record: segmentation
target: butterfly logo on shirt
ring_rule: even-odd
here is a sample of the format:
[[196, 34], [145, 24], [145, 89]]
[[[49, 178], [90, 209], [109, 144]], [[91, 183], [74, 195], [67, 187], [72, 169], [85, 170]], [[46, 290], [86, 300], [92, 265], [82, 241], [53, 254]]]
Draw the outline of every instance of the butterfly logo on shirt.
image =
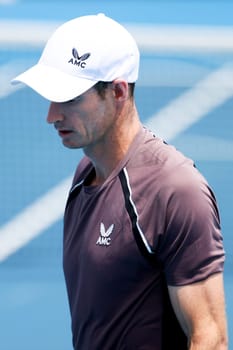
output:
[[109, 246], [111, 243], [111, 239], [110, 235], [112, 234], [114, 228], [114, 224], [110, 225], [106, 231], [105, 225], [101, 222], [100, 227], [100, 235], [97, 241], [96, 240], [96, 245], [107, 246]]

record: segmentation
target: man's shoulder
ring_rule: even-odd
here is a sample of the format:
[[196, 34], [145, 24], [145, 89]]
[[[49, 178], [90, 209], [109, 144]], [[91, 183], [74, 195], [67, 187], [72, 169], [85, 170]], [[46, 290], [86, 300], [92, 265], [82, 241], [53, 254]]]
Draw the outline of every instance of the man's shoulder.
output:
[[146, 175], [151, 172], [155, 175], [162, 174], [163, 176], [167, 173], [168, 174], [173, 172], [174, 170], [179, 171], [179, 167], [182, 171], [182, 165], [185, 164], [190, 167], [190, 169], [194, 168], [194, 164], [193, 160], [185, 156], [182, 152], [177, 149], [172, 145], [167, 143], [164, 140], [145, 129], [144, 133], [144, 137], [139, 138], [135, 143], [128, 164], [131, 169], [139, 168], [145, 169], [142, 174]]
[[151, 194], [162, 195], [163, 198], [174, 194], [174, 193], [184, 195], [188, 197], [196, 192], [199, 193], [201, 188], [206, 187], [208, 184], [205, 178], [196, 167], [193, 160], [188, 157], [172, 145], [168, 144], [162, 139], [151, 134], [147, 134], [145, 138], [140, 140], [134, 150], [126, 167], [133, 187], [135, 185], [145, 189], [146, 192], [151, 191]]

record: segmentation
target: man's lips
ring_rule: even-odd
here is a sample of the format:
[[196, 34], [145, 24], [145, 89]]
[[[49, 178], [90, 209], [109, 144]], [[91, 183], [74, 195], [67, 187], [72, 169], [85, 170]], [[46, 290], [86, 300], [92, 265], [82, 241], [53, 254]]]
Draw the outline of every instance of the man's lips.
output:
[[63, 137], [68, 135], [72, 133], [72, 132], [73, 131], [69, 130], [58, 129], [59, 136]]

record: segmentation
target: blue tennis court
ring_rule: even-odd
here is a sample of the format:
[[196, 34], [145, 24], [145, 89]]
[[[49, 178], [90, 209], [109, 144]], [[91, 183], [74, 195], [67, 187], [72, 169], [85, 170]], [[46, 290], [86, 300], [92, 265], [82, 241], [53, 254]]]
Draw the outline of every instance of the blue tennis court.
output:
[[232, 201], [233, 185], [233, 2], [229, 1], [208, 1], [158, 1], [154, 0], [82, 1], [6, 1], [0, 0], [0, 147], [1, 151], [0, 166], [1, 209], [0, 218], [0, 349], [9, 350], [17, 349], [28, 350], [72, 350], [69, 311], [62, 269], [62, 216], [66, 195], [74, 171], [83, 151], [70, 150], [63, 147], [53, 128], [45, 122], [48, 102], [27, 88], [16, 89], [10, 85], [10, 79], [36, 62], [46, 39], [60, 23], [79, 15], [102, 12], [125, 24], [136, 38], [141, 50], [141, 69], [136, 91], [137, 106], [143, 122], [195, 161], [196, 165], [207, 178], [217, 197], [221, 215], [226, 254], [225, 280], [230, 341], [229, 349], [233, 349], [233, 276]]

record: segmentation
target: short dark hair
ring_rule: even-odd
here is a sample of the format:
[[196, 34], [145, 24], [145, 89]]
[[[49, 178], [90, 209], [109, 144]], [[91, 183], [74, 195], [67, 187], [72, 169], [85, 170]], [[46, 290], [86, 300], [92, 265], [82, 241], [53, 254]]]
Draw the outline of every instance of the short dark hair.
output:
[[[112, 82], [108, 82], [100, 81], [93, 86], [99, 95], [100, 96], [103, 98], [105, 97], [105, 92], [108, 87]], [[130, 96], [132, 98], [134, 95], [135, 83], [128, 83]]]

